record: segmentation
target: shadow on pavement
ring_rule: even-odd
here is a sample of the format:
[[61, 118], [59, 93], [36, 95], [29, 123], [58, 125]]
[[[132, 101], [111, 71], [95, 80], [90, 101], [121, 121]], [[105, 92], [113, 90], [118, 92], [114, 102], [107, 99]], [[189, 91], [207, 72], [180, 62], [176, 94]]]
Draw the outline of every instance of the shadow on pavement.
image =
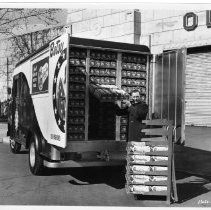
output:
[[17, 153], [19, 154], [28, 154], [30, 152], [28, 150], [24, 150], [23, 152], [22, 150]]
[[175, 145], [175, 162], [176, 170], [182, 171], [186, 172], [190, 174], [196, 174], [200, 176], [210, 176], [211, 172], [211, 152], [199, 149], [191, 148], [192, 147], [181, 146]]
[[98, 184], [103, 183], [111, 186], [117, 189], [121, 189], [125, 187], [125, 167], [123, 166], [113, 167], [115, 166], [111, 166], [109, 167], [90, 167], [76, 168], [48, 169], [45, 174], [45, 176], [60, 175], [70, 175], [73, 179], [70, 180], [69, 183], [75, 185], [83, 185]]
[[211, 181], [210, 177], [209, 179], [200, 177], [198, 175], [196, 176], [190, 174], [177, 172], [176, 175], [177, 183], [177, 187], [178, 199], [179, 199], [178, 203], [182, 203], [194, 198], [201, 195], [206, 193], [210, 191], [203, 185], [205, 185], [211, 182]]
[[176, 174], [177, 184], [177, 189], [178, 193], [179, 203], [181, 203], [206, 193], [210, 191], [205, 187], [206, 184], [211, 182], [211, 176], [210, 178], [211, 172], [211, 152], [199, 149], [188, 147], [184, 147], [176, 145], [175, 146], [175, 160], [176, 170], [180, 171], [184, 171], [181, 173], [177, 172]]
[[[70, 168], [66, 168], [48, 169], [45, 174], [45, 176], [66, 175], [70, 175], [71, 179], [69, 180], [69, 184], [74, 185], [81, 185], [102, 184], [106, 184], [117, 189], [124, 189], [126, 180], [125, 179], [125, 166], [119, 167], [104, 167]], [[208, 192], [210, 191], [203, 186], [211, 182], [211, 178], [204, 178], [197, 176], [192, 175], [188, 173], [180, 172], [176, 172], [177, 190], [179, 202], [177, 203], [182, 203], [193, 198]], [[141, 196], [141, 200], [165, 200], [167, 197], [149, 196]]]
[[[178, 203], [183, 203], [196, 197], [206, 193], [210, 191], [210, 190], [205, 187], [206, 184], [211, 183], [211, 178], [205, 178], [186, 173], [180, 172], [177, 171], [176, 174], [177, 189], [178, 199]], [[167, 197], [163, 196], [149, 196], [139, 195], [138, 198], [138, 200], [152, 201], [165, 201]]]

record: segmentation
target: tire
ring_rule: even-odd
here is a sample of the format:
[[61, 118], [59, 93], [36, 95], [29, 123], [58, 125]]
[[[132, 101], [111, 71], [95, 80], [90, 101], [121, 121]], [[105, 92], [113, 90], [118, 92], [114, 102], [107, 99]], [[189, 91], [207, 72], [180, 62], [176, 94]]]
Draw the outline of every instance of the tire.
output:
[[34, 138], [31, 138], [30, 144], [29, 147], [29, 165], [31, 173], [35, 175], [42, 175], [44, 172], [44, 161], [42, 157], [41, 157], [39, 153], [40, 147], [39, 142], [34, 140]]
[[12, 153], [17, 154], [20, 152], [21, 148], [21, 144], [17, 142], [14, 140], [10, 139], [10, 148], [12, 152]]

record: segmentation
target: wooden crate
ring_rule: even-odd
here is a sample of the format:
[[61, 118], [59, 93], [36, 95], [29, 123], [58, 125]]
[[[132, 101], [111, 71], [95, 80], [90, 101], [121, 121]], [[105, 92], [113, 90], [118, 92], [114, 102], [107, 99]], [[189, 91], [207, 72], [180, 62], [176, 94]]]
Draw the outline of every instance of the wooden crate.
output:
[[[149, 195], [166, 196], [167, 204], [178, 201], [176, 185], [175, 171], [174, 160], [174, 150], [172, 138], [173, 127], [171, 121], [158, 119], [154, 120], [144, 120], [143, 122], [148, 127], [139, 131], [145, 133], [146, 138], [138, 139], [134, 142], [128, 142], [127, 149], [127, 158], [126, 187], [127, 193], [131, 193], [135, 195]], [[166, 157], [164, 161], [160, 161], [161, 157]], [[158, 180], [162, 176], [164, 180]], [[130, 156], [135, 155], [137, 156]]]

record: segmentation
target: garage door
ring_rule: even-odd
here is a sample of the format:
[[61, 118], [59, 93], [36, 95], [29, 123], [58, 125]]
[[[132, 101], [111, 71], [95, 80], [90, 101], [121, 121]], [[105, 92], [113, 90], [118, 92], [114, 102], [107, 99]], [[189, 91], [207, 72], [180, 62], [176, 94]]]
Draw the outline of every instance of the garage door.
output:
[[185, 125], [206, 126], [211, 126], [211, 52], [205, 52], [207, 53], [202, 53], [188, 54], [187, 57], [186, 69], [185, 90], [185, 100], [186, 104], [185, 109]]

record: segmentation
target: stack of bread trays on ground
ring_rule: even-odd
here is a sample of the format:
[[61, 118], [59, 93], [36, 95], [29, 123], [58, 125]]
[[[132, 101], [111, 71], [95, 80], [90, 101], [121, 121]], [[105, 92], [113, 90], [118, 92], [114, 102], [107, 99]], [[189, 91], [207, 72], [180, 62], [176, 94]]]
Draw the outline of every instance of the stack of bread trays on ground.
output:
[[[162, 195], [167, 193], [168, 169], [168, 145], [154, 145], [149, 142], [138, 142], [132, 141], [128, 142], [127, 149], [127, 155], [126, 178], [126, 192], [131, 194], [148, 195]], [[156, 155], [160, 153], [167, 154], [162, 156]]]

